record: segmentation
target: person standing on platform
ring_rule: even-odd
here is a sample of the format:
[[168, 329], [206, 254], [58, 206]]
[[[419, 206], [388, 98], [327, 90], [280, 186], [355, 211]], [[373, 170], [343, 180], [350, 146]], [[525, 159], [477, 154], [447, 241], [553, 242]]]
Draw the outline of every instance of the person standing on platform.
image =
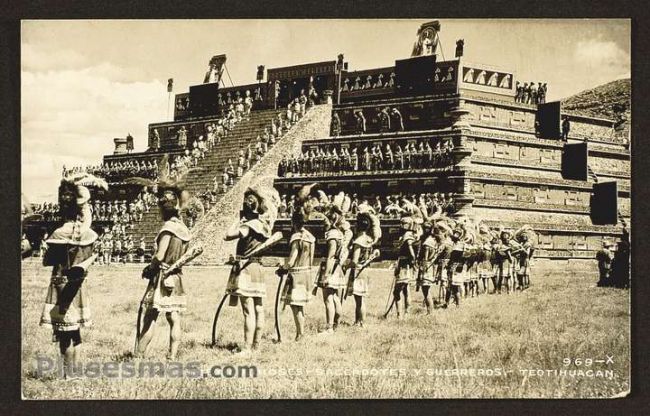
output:
[[305, 91], [303, 90], [302, 89], [300, 95], [298, 99], [299, 104], [299, 108], [300, 118], [304, 117], [305, 113], [306, 115], [307, 98], [305, 95]]
[[363, 114], [362, 110], [358, 110], [355, 112], [356, 128], [356, 134], [361, 135], [365, 134], [366, 130], [366, 120], [364, 115]]
[[400, 170], [404, 170], [405, 168], [404, 158], [404, 154], [400, 145], [396, 143], [395, 158], [395, 165], [396, 165], [395, 169]]
[[607, 286], [611, 285], [610, 278], [610, 274], [611, 266], [614, 255], [611, 249], [612, 245], [607, 241], [603, 241], [603, 248], [596, 253], [596, 259], [598, 263], [599, 277], [598, 286]]
[[341, 131], [341, 121], [339, 116], [338, 113], [334, 112], [331, 122], [331, 133], [332, 137], [337, 137], [340, 135]]
[[391, 109], [391, 117], [390, 124], [392, 131], [399, 132], [404, 130], [403, 118], [399, 110], [395, 107]]
[[385, 155], [383, 159], [384, 163], [384, 167], [383, 165], [384, 170], [393, 170], [394, 168], [394, 160], [393, 153], [391, 147], [389, 143], [387, 143], [385, 147]]
[[570, 122], [568, 116], [564, 116], [563, 119], [561, 126], [561, 132], [562, 140], [567, 141], [569, 136], [570, 130]]

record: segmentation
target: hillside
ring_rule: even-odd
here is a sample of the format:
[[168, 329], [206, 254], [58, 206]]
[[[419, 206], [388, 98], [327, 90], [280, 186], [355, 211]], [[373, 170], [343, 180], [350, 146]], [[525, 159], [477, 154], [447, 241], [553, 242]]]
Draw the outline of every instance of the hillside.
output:
[[562, 100], [562, 104], [563, 110], [587, 116], [607, 118], [617, 120], [621, 130], [628, 130], [631, 122], [631, 80], [629, 78], [613, 81], [599, 86], [592, 89], [586, 90]]

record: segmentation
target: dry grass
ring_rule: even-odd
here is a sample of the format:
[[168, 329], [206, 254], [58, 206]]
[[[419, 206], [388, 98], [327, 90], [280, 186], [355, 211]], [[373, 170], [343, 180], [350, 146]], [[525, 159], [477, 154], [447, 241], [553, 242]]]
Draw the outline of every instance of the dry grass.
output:
[[[264, 345], [252, 358], [235, 358], [226, 347], [209, 348], [210, 330], [215, 307], [224, 290], [227, 274], [225, 268], [194, 268], [186, 270], [185, 286], [191, 296], [190, 307], [183, 317], [183, 339], [178, 359], [183, 362], [200, 361], [207, 368], [213, 365], [257, 365], [261, 373], [257, 378], [236, 379], [198, 378], [139, 378], [119, 379], [99, 378], [68, 381], [34, 375], [34, 359], [38, 354], [56, 358], [57, 350], [48, 330], [37, 326], [48, 280], [48, 270], [31, 261], [24, 264], [22, 280], [23, 328], [23, 394], [26, 399], [114, 399], [309, 398], [417, 398], [562, 397], [569, 398], [610, 397], [630, 389], [629, 292], [595, 287], [595, 274], [570, 270], [559, 271], [536, 277], [530, 290], [512, 295], [487, 295], [463, 300], [460, 308], [439, 309], [426, 317], [419, 302], [421, 294], [414, 294], [411, 314], [403, 321], [381, 319], [392, 277], [387, 270], [370, 270], [375, 275], [368, 307], [368, 326], [362, 330], [345, 326], [332, 336], [323, 338], [314, 334], [325, 319], [320, 295], [306, 307], [308, 336], [299, 343], [293, 343], [293, 322], [288, 309], [283, 316], [283, 333], [286, 341], [281, 344], [271, 343], [274, 337], [272, 308], [277, 280], [269, 268], [266, 337]], [[83, 332], [83, 361], [123, 360], [133, 344], [138, 303], [145, 284], [139, 277], [140, 268], [128, 266], [95, 267], [87, 281], [95, 326]], [[567, 369], [605, 369], [614, 370], [614, 378], [533, 377], [521, 375], [519, 369]], [[227, 307], [222, 316], [224, 345], [240, 342], [243, 336], [240, 309]], [[308, 370], [327, 369], [410, 369], [403, 375], [304, 375]], [[501, 369], [513, 372], [500, 376], [426, 375], [426, 369], [473, 369]], [[153, 340], [148, 360], [164, 358], [168, 326], [163, 322]], [[595, 364], [591, 367], [563, 366], [563, 358], [604, 358], [605, 354], [614, 356], [614, 365]], [[268, 372], [278, 368], [290, 368], [303, 374], [273, 375]], [[353, 319], [353, 300], [349, 298], [344, 307], [344, 318]]]

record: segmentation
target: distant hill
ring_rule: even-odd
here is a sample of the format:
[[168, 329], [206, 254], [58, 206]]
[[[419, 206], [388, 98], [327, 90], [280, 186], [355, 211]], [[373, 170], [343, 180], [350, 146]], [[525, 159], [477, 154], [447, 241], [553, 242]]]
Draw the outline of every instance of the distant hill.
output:
[[[562, 100], [562, 108], [567, 111], [587, 116], [607, 118], [617, 120], [623, 124], [621, 127], [628, 128], [630, 120], [631, 94], [631, 81], [629, 78], [613, 81], [599, 86], [592, 89], [586, 90]], [[627, 123], [622, 121], [627, 119]]]

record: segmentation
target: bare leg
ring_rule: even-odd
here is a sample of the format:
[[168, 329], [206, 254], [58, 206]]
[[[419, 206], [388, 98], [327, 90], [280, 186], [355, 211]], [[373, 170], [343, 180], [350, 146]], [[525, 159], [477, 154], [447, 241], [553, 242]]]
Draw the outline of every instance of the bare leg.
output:
[[333, 303], [334, 307], [333, 328], [334, 330], [338, 327], [340, 316], [341, 318], [342, 307], [338, 291], [333, 291], [332, 296]]
[[393, 295], [398, 319], [401, 319], [404, 311], [404, 307], [401, 303], [401, 295], [404, 289], [400, 286], [403, 284], [398, 284], [394, 290], [394, 294]]
[[430, 286], [422, 286], [422, 290], [424, 298], [424, 302], [427, 310], [427, 314], [430, 314], [431, 310], [431, 301], [429, 297], [429, 294]]
[[148, 309], [144, 316], [143, 327], [138, 341], [136, 354], [140, 357], [144, 356], [147, 349], [151, 340], [152, 340], [158, 316], [158, 312], [153, 309]]
[[328, 288], [323, 288], [322, 292], [323, 294], [323, 300], [325, 305], [326, 317], [326, 330], [333, 330], [334, 321], [335, 307], [333, 298], [335, 290]]
[[180, 314], [175, 311], [166, 313], [166, 318], [170, 326], [169, 353], [169, 360], [175, 360], [178, 352], [178, 347], [180, 343], [181, 333], [181, 325]]
[[357, 324], [362, 327], [365, 319], [366, 311], [366, 307], [364, 302], [364, 298], [362, 296], [354, 295], [356, 308], [355, 309], [355, 324]]
[[77, 370], [77, 354], [78, 344], [80, 341], [80, 335], [77, 333], [76, 337], [68, 333], [61, 333], [59, 337], [59, 347], [63, 360], [63, 374], [65, 378], [74, 377]]
[[304, 332], [304, 311], [303, 306], [295, 305], [291, 305], [291, 307], [293, 314], [295, 324], [296, 328], [296, 341], [300, 340], [303, 336]]
[[253, 298], [255, 317], [255, 329], [252, 346], [253, 349], [256, 349], [259, 345], [261, 339], [264, 326], [265, 318], [263, 304], [261, 297], [255, 297]]
[[404, 297], [404, 314], [406, 314], [408, 313], [408, 309], [410, 305], [409, 297], [410, 287], [408, 284], [405, 284], [403, 289]]
[[242, 349], [243, 350], [251, 349], [250, 348], [252, 344], [255, 330], [255, 325], [254, 306], [253, 299], [249, 297], [240, 296], [239, 300], [242, 306], [242, 310], [244, 318], [244, 345]]

